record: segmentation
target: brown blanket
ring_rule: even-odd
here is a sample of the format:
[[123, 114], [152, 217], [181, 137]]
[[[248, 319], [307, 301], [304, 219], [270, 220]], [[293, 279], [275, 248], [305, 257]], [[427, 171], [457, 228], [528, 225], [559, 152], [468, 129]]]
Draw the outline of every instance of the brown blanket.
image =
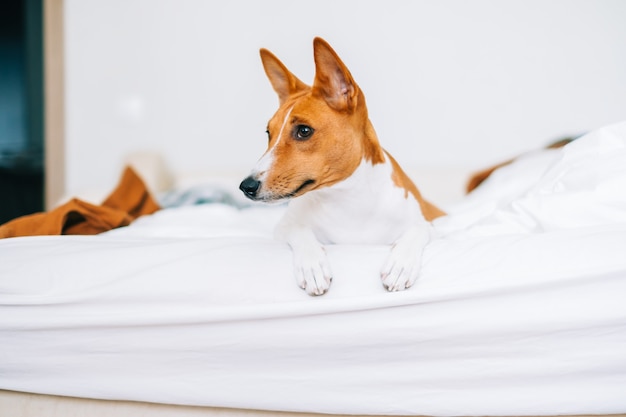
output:
[[0, 226], [0, 238], [41, 235], [93, 235], [122, 226], [126, 226], [139, 216], [153, 213], [160, 208], [152, 197], [141, 179], [132, 168], [127, 166], [117, 187], [100, 206], [94, 205], [77, 199], [73, 199], [66, 203], [48, 212], [29, 215], [12, 220]]
[[[486, 169], [477, 172], [471, 175], [466, 185], [466, 193], [469, 193], [475, 189], [481, 184], [496, 170], [502, 167], [510, 164], [515, 161], [515, 158], [501, 163]], [[571, 137], [565, 137], [554, 142], [545, 147], [548, 149], [555, 149], [560, 148], [566, 145], [577, 138]]]

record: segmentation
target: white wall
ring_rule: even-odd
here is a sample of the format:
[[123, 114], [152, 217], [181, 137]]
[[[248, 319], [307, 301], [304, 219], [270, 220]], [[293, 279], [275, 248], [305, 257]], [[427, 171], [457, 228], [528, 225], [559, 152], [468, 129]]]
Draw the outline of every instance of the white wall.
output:
[[116, 183], [125, 154], [149, 149], [163, 153], [174, 171], [225, 171], [245, 176], [266, 146], [265, 127], [278, 102], [264, 75], [258, 55], [260, 46], [273, 50], [302, 81], [313, 81], [312, 38], [318, 35], [329, 41], [347, 64], [368, 98], [370, 115], [384, 146], [406, 167], [479, 167], [539, 146], [562, 135], [576, 134], [626, 118], [626, 2], [619, 0], [420, 1], [380, 0], [343, 1], [339, 0], [294, 1], [290, 0], [66, 0], [66, 130], [67, 192], [71, 194], [93, 187], [108, 189]]

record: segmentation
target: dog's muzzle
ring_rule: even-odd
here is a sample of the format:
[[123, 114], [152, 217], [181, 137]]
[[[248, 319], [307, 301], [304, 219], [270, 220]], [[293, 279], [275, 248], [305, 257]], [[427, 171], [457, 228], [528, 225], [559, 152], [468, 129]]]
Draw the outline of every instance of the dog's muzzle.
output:
[[245, 194], [245, 196], [253, 200], [257, 200], [257, 193], [261, 186], [261, 182], [255, 179], [251, 175], [242, 181], [239, 187], [241, 191]]

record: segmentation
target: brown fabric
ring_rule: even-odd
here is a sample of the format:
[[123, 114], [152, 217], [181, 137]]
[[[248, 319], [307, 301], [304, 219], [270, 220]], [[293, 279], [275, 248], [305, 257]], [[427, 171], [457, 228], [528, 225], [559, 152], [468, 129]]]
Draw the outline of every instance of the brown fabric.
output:
[[473, 173], [468, 181], [466, 185], [466, 193], [469, 193], [475, 189], [480, 185], [496, 170], [504, 166], [508, 165], [514, 161], [514, 159], [507, 161], [486, 169]]
[[150, 195], [144, 183], [131, 167], [127, 166], [117, 187], [100, 206], [94, 205], [77, 199], [73, 199], [66, 203], [48, 212], [29, 215], [12, 220], [0, 227], [0, 238], [41, 235], [91, 235], [96, 234], [119, 227], [128, 225], [135, 219], [140, 216], [153, 213], [159, 209], [158, 205]]
[[[515, 158], [477, 172], [471, 175], [466, 185], [466, 193], [469, 193], [475, 189], [480, 185], [496, 170], [502, 167], [510, 164], [515, 161]], [[561, 148], [576, 139], [571, 137], [567, 137], [558, 140], [552, 143], [545, 147], [547, 149], [554, 149]]]

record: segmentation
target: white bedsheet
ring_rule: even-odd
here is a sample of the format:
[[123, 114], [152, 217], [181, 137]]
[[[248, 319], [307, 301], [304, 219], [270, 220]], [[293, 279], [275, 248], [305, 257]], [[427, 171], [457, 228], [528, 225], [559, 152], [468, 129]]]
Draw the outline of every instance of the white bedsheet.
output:
[[272, 227], [285, 208], [279, 206], [238, 209], [220, 204], [163, 210], [123, 228], [97, 236], [32, 237], [0, 240], [0, 389], [92, 398], [274, 410], [355, 414], [499, 415], [601, 414], [626, 412], [626, 122], [595, 131], [560, 150], [531, 154], [494, 174], [484, 185], [435, 223], [440, 234], [426, 249], [422, 274], [414, 287], [402, 293], [386, 293], [377, 276], [389, 248], [382, 246], [328, 246], [334, 278], [329, 294], [310, 298], [293, 282], [289, 248], [272, 239]]

